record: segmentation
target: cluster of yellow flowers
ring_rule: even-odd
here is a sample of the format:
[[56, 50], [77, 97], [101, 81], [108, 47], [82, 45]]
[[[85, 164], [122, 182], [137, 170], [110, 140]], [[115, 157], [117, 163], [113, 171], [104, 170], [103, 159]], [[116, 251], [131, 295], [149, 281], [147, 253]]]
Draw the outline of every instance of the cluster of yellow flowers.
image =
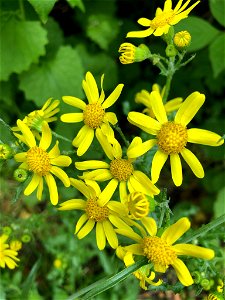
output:
[[6, 265], [9, 269], [14, 269], [17, 265], [16, 261], [18, 262], [21, 260], [16, 256], [18, 256], [18, 252], [22, 247], [22, 243], [18, 240], [12, 240], [9, 245], [7, 242], [8, 238], [9, 240], [9, 235], [3, 234], [0, 237], [0, 267], [4, 269]]
[[[214, 251], [209, 249], [190, 244], [173, 244], [191, 227], [188, 218], [180, 218], [177, 222], [165, 229], [159, 231], [155, 220], [149, 216], [151, 209], [150, 203], [155, 201], [154, 196], [160, 194], [160, 189], [155, 185], [158, 181], [162, 169], [169, 156], [172, 178], [176, 186], [181, 186], [183, 178], [182, 173], [181, 157], [186, 161], [195, 175], [200, 178], [204, 177], [204, 170], [198, 159], [187, 147], [188, 142], [198, 144], [213, 146], [220, 146], [224, 142], [218, 134], [207, 130], [187, 127], [205, 101], [205, 96], [197, 91], [193, 92], [184, 100], [180, 97], [169, 101], [164, 105], [162, 99], [164, 95], [165, 89], [161, 91], [159, 86], [155, 84], [150, 92], [143, 90], [136, 95], [135, 101], [146, 106], [143, 113], [133, 111], [128, 113], [128, 121], [151, 136], [145, 142], [138, 136], [134, 138], [126, 149], [121, 146], [115, 136], [113, 128], [118, 122], [116, 113], [105, 111], [118, 100], [124, 85], [120, 83], [107, 98], [103, 89], [104, 74], [101, 78], [101, 86], [100, 91], [91, 72], [87, 72], [82, 84], [88, 103], [78, 98], [71, 96], [65, 96], [61, 99], [67, 104], [76, 108], [76, 112], [61, 115], [61, 121], [67, 123], [75, 123], [82, 122], [83, 125], [73, 140], [72, 145], [77, 149], [76, 153], [79, 158], [87, 152], [95, 136], [103, 150], [107, 160], [88, 160], [75, 162], [75, 168], [83, 172], [79, 179], [69, 177], [62, 167], [68, 167], [73, 161], [69, 156], [60, 153], [58, 140], [52, 148], [52, 132], [48, 124], [56, 119], [55, 115], [59, 110], [59, 101], [49, 99], [41, 109], [31, 113], [23, 120], [17, 120], [17, 127], [13, 128], [14, 134], [28, 150], [14, 154], [14, 159], [21, 164], [19, 168], [29, 171], [32, 176], [24, 192], [26, 196], [37, 190], [38, 201], [42, 199], [44, 180], [48, 187], [51, 203], [57, 206], [59, 198], [55, 176], [67, 187], [72, 186], [80, 192], [84, 197], [79, 199], [70, 199], [60, 203], [59, 211], [81, 209], [82, 213], [75, 226], [75, 234], [80, 240], [88, 235], [95, 226], [96, 233], [96, 242], [99, 249], [103, 250], [107, 242], [116, 252], [117, 256], [124, 261], [126, 267], [135, 263], [135, 256], [144, 256], [154, 265], [154, 273], [148, 265], [137, 270], [134, 274], [140, 281], [141, 288], [147, 289], [146, 284], [161, 285], [162, 279], [154, 282], [155, 272], [165, 273], [169, 266], [173, 267], [181, 283], [186, 286], [193, 284], [193, 280], [189, 271], [184, 263], [178, 256], [186, 255], [211, 260], [214, 256]], [[155, 18], [151, 20], [144, 18], [139, 19], [138, 23], [149, 28], [143, 31], [128, 33], [127, 37], [145, 37], [151, 35], [160, 36], [167, 33], [170, 27], [188, 16], [189, 12], [200, 2], [198, 1], [186, 10], [189, 0], [182, 7], [182, 0], [178, 1], [176, 7], [172, 10], [172, 0], [166, 0], [163, 10], [157, 9]], [[17, 259], [17, 251], [7, 250], [6, 236], [1, 236], [1, 259], [11, 268], [15, 267]], [[135, 161], [140, 157], [150, 151], [154, 147], [155, 151], [149, 176], [139, 170]], [[134, 241], [135, 244], [123, 246], [119, 243], [118, 235], [122, 235]], [[174, 118], [168, 118], [169, 113], [177, 111]], [[181, 34], [180, 38], [186, 43], [187, 35]], [[117, 199], [113, 200], [114, 194], [117, 189], [119, 195]], [[106, 182], [103, 189], [99, 186], [101, 182]], [[124, 63], [128, 56], [122, 55]]]

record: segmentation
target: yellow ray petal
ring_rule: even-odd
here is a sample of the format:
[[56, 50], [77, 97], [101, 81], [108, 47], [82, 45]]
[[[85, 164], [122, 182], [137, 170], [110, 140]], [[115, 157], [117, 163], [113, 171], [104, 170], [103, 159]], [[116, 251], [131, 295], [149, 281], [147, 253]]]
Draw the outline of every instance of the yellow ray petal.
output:
[[63, 183], [65, 187], [69, 187], [70, 185], [70, 180], [67, 174], [60, 168], [56, 166], [52, 166], [50, 172], [59, 178]]
[[77, 189], [88, 199], [90, 196], [90, 192], [88, 188], [84, 182], [83, 181], [72, 178], [70, 178], [71, 185], [72, 185]]
[[98, 141], [102, 147], [105, 153], [110, 160], [113, 160], [114, 159], [112, 146], [111, 146], [107, 140], [106, 136], [105, 136], [100, 128], [97, 128], [96, 131], [96, 137], [98, 140]]
[[152, 118], [143, 114], [144, 113], [134, 112], [130, 112], [128, 115], [128, 121], [132, 124], [151, 134], [156, 135], [161, 128], [161, 124], [159, 122]]
[[121, 215], [127, 216], [127, 209], [125, 205], [118, 201], [114, 201], [112, 200], [108, 202], [107, 207], [113, 211], [117, 213], [119, 212], [120, 216]]
[[189, 229], [191, 225], [189, 220], [185, 217], [181, 218], [175, 223], [167, 228], [163, 233], [161, 237], [163, 239], [170, 245], [171, 245], [175, 242]]
[[39, 147], [45, 150], [49, 148], [50, 145], [52, 140], [52, 136], [50, 128], [47, 122], [43, 122], [42, 125], [42, 134], [41, 139], [39, 145]]
[[168, 122], [167, 116], [166, 113], [162, 100], [162, 98], [159, 92], [155, 91], [154, 91], [150, 93], [151, 105], [153, 112], [156, 117], [157, 120], [162, 124]]
[[189, 286], [193, 284], [194, 282], [187, 267], [186, 266], [181, 260], [177, 258], [173, 264], [171, 264], [175, 270], [178, 278], [183, 285], [185, 286]]
[[80, 143], [77, 150], [77, 154], [78, 156], [82, 156], [88, 149], [90, 146], [94, 138], [94, 130], [91, 128], [90, 127], [88, 131], [87, 129], [86, 135], [83, 138], [83, 139]]
[[171, 11], [172, 7], [172, 0], [166, 0], [164, 4], [164, 8], [163, 11]]
[[156, 195], [160, 193], [160, 191], [144, 173], [140, 171], [136, 170], [133, 173], [133, 175], [138, 182], [144, 187], [147, 193], [147, 195]]
[[94, 196], [98, 196], [97, 197], [100, 195], [101, 191], [100, 187], [99, 187], [98, 183], [92, 180], [86, 179], [85, 182], [87, 185], [88, 186], [94, 190]]
[[58, 201], [58, 192], [56, 183], [54, 178], [50, 173], [45, 176], [45, 179], [48, 186], [50, 196], [50, 200], [53, 205], [57, 205]]
[[189, 150], [185, 148], [181, 151], [181, 154], [184, 159], [190, 167], [193, 172], [194, 173], [196, 177], [201, 178], [205, 177], [204, 176], [204, 170], [201, 164], [195, 155]]
[[87, 214], [86, 216], [86, 212], [84, 215], [83, 213], [77, 222], [75, 229], [75, 230], [74, 234], [78, 234], [77, 233], [88, 219]]
[[101, 222], [97, 222], [96, 227], [96, 236], [97, 248], [98, 246], [99, 250], [103, 250], [105, 248], [106, 242], [106, 238], [103, 226], [103, 223]]
[[85, 179], [87, 179], [99, 181], [105, 181], [109, 180], [113, 177], [111, 173], [108, 169], [96, 169], [98, 170], [94, 170], [89, 172], [84, 172], [82, 176], [80, 176], [80, 178]]
[[154, 219], [149, 217], [145, 217], [141, 219], [141, 221], [145, 228], [149, 234], [151, 236], [155, 236], [157, 232], [157, 227], [156, 223]]
[[154, 156], [152, 161], [151, 174], [151, 178], [153, 183], [156, 183], [158, 181], [160, 173], [168, 157], [168, 154], [165, 153], [158, 149]]
[[141, 144], [138, 145], [138, 146], [130, 148], [128, 148], [127, 153], [128, 158], [136, 158], [141, 156], [147, 152], [156, 144], [156, 140], [155, 139], [151, 139], [151, 140], [146, 141]]
[[14, 159], [18, 162], [25, 162], [26, 160], [27, 152], [20, 152], [22, 153], [18, 153], [14, 155]]
[[60, 151], [58, 146], [59, 144], [59, 143], [57, 140], [56, 143], [52, 149], [48, 152], [49, 156], [50, 159], [58, 157], [60, 155]]
[[80, 99], [72, 96], [63, 96], [62, 99], [65, 103], [74, 107], [79, 108], [83, 110], [85, 110], [86, 106], [86, 103]]
[[92, 100], [92, 102], [97, 102], [97, 101], [99, 98], [99, 93], [97, 85], [94, 77], [91, 72], [87, 72], [86, 75], [86, 81], [90, 91], [90, 95]]
[[72, 144], [74, 147], [78, 147], [79, 145], [83, 140], [87, 133], [90, 129], [87, 125], [84, 125], [79, 131], [74, 139], [73, 138]]
[[154, 31], [153, 35], [156, 36], [160, 36], [167, 33], [170, 27], [170, 25], [166, 24], [168, 25], [162, 26], [164, 27], [159, 27]]
[[94, 227], [95, 223], [95, 221], [89, 219], [86, 223], [80, 230], [77, 234], [78, 239], [81, 239], [88, 235]]
[[105, 110], [106, 109], [111, 106], [116, 102], [120, 95], [124, 86], [124, 84], [119, 84], [104, 102], [103, 102], [102, 106]]
[[67, 167], [72, 163], [72, 159], [68, 156], [62, 155], [58, 155], [60, 156], [51, 159], [50, 161], [52, 165], [55, 165], [63, 167]]
[[127, 183], [125, 181], [121, 181], [119, 184], [119, 192], [120, 196], [120, 200], [123, 204], [126, 200], [127, 198]]
[[40, 180], [37, 190], [37, 199], [40, 201], [42, 199], [43, 185], [43, 179], [41, 176]]
[[37, 188], [40, 182], [41, 176], [38, 176], [40, 175], [34, 173], [34, 174], [31, 180], [28, 185], [24, 191], [24, 195], [28, 196], [29, 195]]
[[101, 168], [109, 168], [109, 164], [105, 162], [96, 160], [89, 160], [87, 161], [79, 162], [75, 162], [75, 167], [79, 170], [98, 169]]
[[75, 209], [84, 210], [86, 206], [86, 201], [85, 201], [81, 199], [72, 199], [68, 200], [62, 203], [60, 203], [60, 207], [57, 209], [62, 211], [67, 210], [73, 210]]
[[134, 244], [124, 247], [126, 251], [131, 252], [133, 254], [139, 255], [143, 255], [143, 249], [141, 244]]
[[103, 221], [102, 223], [106, 237], [107, 240], [110, 246], [114, 249], [116, 249], [118, 246], [118, 239], [116, 234], [111, 224], [108, 220]]
[[30, 148], [36, 146], [36, 142], [34, 136], [31, 131], [26, 124], [21, 121], [22, 120], [17, 120], [17, 125], [22, 133], [26, 143]]
[[171, 249], [175, 250], [177, 255], [185, 255], [200, 258], [210, 260], [214, 258], [215, 254], [213, 250], [198, 246], [190, 244], [177, 244], [171, 247], [173, 248]]
[[105, 122], [107, 121], [113, 125], [115, 125], [118, 121], [115, 113], [111, 112], [106, 112], [104, 116], [104, 117], [103, 121]]
[[223, 144], [224, 143], [224, 139], [221, 139], [221, 136], [213, 132], [206, 130], [202, 129], [192, 128], [187, 131], [188, 135], [188, 142], [194, 143], [211, 146], [219, 146]]
[[179, 109], [176, 114], [174, 121], [177, 123], [179, 123], [185, 126], [190, 122], [201, 107], [203, 104], [205, 100], [205, 95], [198, 92], [194, 92], [190, 95], [189, 95], [181, 105]]
[[127, 36], [125, 37], [132, 38], [142, 38], [147, 37], [151, 35], [153, 33], [154, 29], [150, 28], [147, 29], [142, 31], [136, 31], [128, 32]]
[[164, 106], [167, 113], [173, 112], [174, 111], [178, 109], [179, 109], [180, 106], [183, 100], [184, 99], [180, 97], [176, 97], [178, 98], [175, 98], [171, 100], [168, 101]]
[[115, 232], [119, 234], [127, 237], [135, 241], [140, 242], [141, 242], [142, 238], [141, 236], [140, 236], [131, 229], [127, 229], [119, 228], [120, 229], [115, 229]]
[[170, 158], [171, 172], [173, 181], [176, 186], [180, 186], [182, 183], [183, 178], [182, 173], [182, 167], [180, 158], [178, 154], [170, 154]]
[[65, 113], [67, 114], [63, 114], [61, 117], [61, 121], [67, 123], [75, 123], [83, 121], [84, 117], [83, 119], [83, 113]]
[[110, 180], [110, 181], [102, 192], [99, 196], [98, 202], [99, 206], [103, 206], [108, 203], [108, 202], [111, 198], [115, 191], [118, 185], [118, 180], [113, 178], [113, 179]]
[[113, 225], [117, 228], [122, 229], [131, 230], [130, 226], [126, 223], [120, 218], [116, 215], [110, 214], [108, 218]]
[[152, 21], [146, 18], [140, 18], [140, 20], [139, 18], [137, 22], [141, 25], [146, 27], [150, 27], [151, 22]]

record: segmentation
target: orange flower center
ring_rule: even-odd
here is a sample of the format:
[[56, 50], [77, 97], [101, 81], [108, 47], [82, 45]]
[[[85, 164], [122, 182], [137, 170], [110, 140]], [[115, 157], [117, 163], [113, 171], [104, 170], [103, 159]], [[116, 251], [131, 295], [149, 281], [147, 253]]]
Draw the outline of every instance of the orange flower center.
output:
[[84, 123], [90, 127], [94, 129], [95, 129], [100, 126], [103, 121], [104, 115], [105, 115], [105, 111], [99, 103], [92, 103], [87, 105], [83, 113]]
[[170, 24], [170, 22], [173, 18], [175, 15], [172, 9], [171, 11], [163, 12], [159, 15], [154, 18], [151, 22], [150, 25], [152, 29], [156, 29], [164, 26], [168, 24]]
[[88, 218], [93, 220], [96, 222], [98, 222], [103, 221], [107, 219], [109, 215], [109, 210], [107, 206], [100, 207], [97, 202], [97, 198], [92, 198], [94, 199], [88, 199], [87, 202], [85, 210], [86, 210], [86, 215], [87, 213]]
[[131, 162], [129, 160], [125, 159], [114, 159], [110, 164], [110, 171], [113, 177], [119, 180], [120, 181], [127, 181], [129, 177], [130, 177], [133, 172], [133, 166]]
[[34, 172], [41, 176], [44, 176], [49, 173], [49, 172], [51, 168], [50, 159], [48, 153], [44, 150], [43, 149], [36, 146], [34, 147], [33, 147], [28, 151], [27, 152], [27, 162], [29, 170]]
[[160, 265], [162, 271], [166, 269], [168, 265], [172, 264], [177, 257], [176, 253], [175, 252], [172, 248], [172, 247], [168, 245], [166, 241], [161, 238], [156, 236], [152, 237], [148, 236], [148, 237], [143, 238], [142, 242], [143, 244], [143, 250], [144, 254], [153, 264], [158, 266], [157, 267], [158, 271], [160, 270]]
[[167, 154], [174, 154], [178, 153], [186, 146], [188, 137], [187, 130], [183, 125], [174, 123], [175, 122], [168, 122], [163, 124], [158, 134], [157, 135], [158, 145], [161, 150]]

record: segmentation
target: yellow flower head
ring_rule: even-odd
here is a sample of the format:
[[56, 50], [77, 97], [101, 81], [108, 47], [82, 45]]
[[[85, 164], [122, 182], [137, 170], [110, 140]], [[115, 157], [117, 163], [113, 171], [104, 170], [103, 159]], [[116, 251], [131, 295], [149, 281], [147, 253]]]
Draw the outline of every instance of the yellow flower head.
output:
[[104, 130], [111, 131], [110, 123], [114, 125], [117, 123], [117, 118], [114, 112], [105, 112], [106, 109], [114, 104], [120, 95], [124, 84], [119, 84], [111, 94], [105, 100], [105, 95], [103, 89], [103, 83], [104, 75], [102, 75], [101, 80], [101, 94], [99, 95], [98, 87], [95, 80], [93, 76], [90, 72], [87, 72], [85, 80], [84, 79], [82, 83], [84, 91], [88, 100], [88, 105], [80, 99], [70, 96], [65, 96], [62, 98], [64, 102], [68, 104], [80, 109], [84, 112], [78, 113], [68, 113], [61, 116], [61, 121], [68, 123], [72, 123], [83, 122], [84, 126], [80, 130], [77, 135], [72, 142], [73, 146], [77, 147], [77, 155], [80, 156], [86, 152], [90, 146], [93, 140], [95, 131], [97, 138], [99, 132]]
[[16, 251], [20, 250], [22, 247], [22, 242], [18, 240], [12, 240], [10, 243], [10, 249]]
[[208, 130], [192, 128], [191, 130], [186, 127], [198, 111], [205, 101], [205, 95], [195, 92], [188, 96], [179, 108], [173, 121], [168, 121], [165, 109], [160, 94], [154, 90], [150, 95], [153, 110], [156, 120], [141, 113], [135, 112], [130, 112], [128, 115], [128, 121], [148, 133], [156, 136], [156, 139], [152, 139], [133, 148], [132, 154], [131, 152], [129, 157], [134, 158], [139, 156], [153, 147], [153, 145], [157, 145], [158, 149], [153, 158], [151, 170], [151, 174], [153, 183], [157, 183], [162, 168], [169, 156], [170, 159], [172, 178], [176, 186], [180, 186], [182, 183], [182, 167], [180, 158], [180, 154], [184, 159], [198, 178], [204, 178], [204, 171], [202, 165], [194, 154], [186, 148], [188, 142], [211, 146], [221, 146], [225, 141], [217, 134]]
[[60, 151], [58, 147], [58, 140], [55, 145], [49, 152], [47, 151], [52, 141], [52, 134], [47, 122], [43, 122], [42, 127], [42, 134], [41, 139], [38, 146], [37, 144], [34, 135], [25, 123], [18, 119], [17, 124], [19, 128], [22, 133], [22, 135], [14, 133], [14, 135], [30, 148], [27, 152], [17, 153], [13, 158], [18, 162], [22, 162], [22, 164], [18, 167], [22, 169], [28, 170], [33, 173], [32, 178], [28, 185], [24, 191], [24, 195], [30, 195], [37, 188], [37, 197], [40, 201], [42, 197], [43, 185], [43, 177], [48, 185], [50, 196], [51, 203], [55, 206], [58, 202], [58, 192], [56, 182], [53, 176], [54, 175], [60, 179], [66, 187], [70, 187], [70, 181], [67, 175], [60, 167], [66, 167], [70, 165], [72, 161], [70, 157], [64, 155], [60, 155]]
[[[205, 248], [190, 244], [174, 244], [190, 227], [190, 222], [186, 217], [180, 219], [174, 224], [168, 227], [163, 233], [161, 237], [157, 236], [157, 226], [155, 220], [152, 218], [146, 218], [143, 224], [145, 228], [146, 232], [143, 236], [141, 236], [133, 231], [134, 230], [117, 229], [116, 232], [136, 241], [138, 243], [123, 247], [127, 253], [132, 253], [132, 255], [138, 255], [145, 256], [154, 266], [154, 271], [157, 272], [165, 273], [169, 266], [171, 265], [175, 270], [179, 280], [185, 286], [192, 285], [194, 282], [188, 269], [181, 259], [178, 258], [179, 255], [186, 255], [209, 260], [214, 257], [214, 251], [210, 249]], [[133, 265], [133, 260], [125, 255], [123, 260], [130, 261]]]
[[77, 222], [75, 230], [75, 234], [77, 235], [78, 239], [81, 239], [88, 235], [96, 224], [96, 239], [97, 245], [100, 250], [104, 250], [106, 243], [106, 239], [110, 246], [115, 250], [118, 246], [118, 239], [113, 226], [118, 228], [122, 228], [131, 229], [123, 220], [123, 218], [126, 218], [127, 211], [124, 205], [118, 201], [108, 200], [107, 204], [100, 206], [99, 201], [100, 197], [106, 194], [107, 190], [105, 189], [101, 192], [99, 185], [94, 181], [90, 180], [86, 180], [86, 183], [80, 180], [70, 178], [71, 184], [83, 194], [86, 198], [86, 200], [78, 199], [74, 199], [68, 200], [60, 204], [59, 210], [71, 210], [76, 209], [84, 211], [82, 215]]
[[[152, 99], [149, 92], [147, 90], [143, 90], [135, 95], [135, 102], [143, 104], [143, 105], [147, 107], [143, 110], [143, 113], [145, 113], [150, 116], [150, 117], [155, 118], [154, 111], [153, 113], [152, 106]], [[181, 97], [178, 97], [171, 100], [164, 104], [164, 107], [166, 111], [167, 115], [175, 111], [180, 107], [183, 100]], [[165, 91], [165, 87], [161, 90], [160, 86], [157, 84], [153, 84], [152, 89], [152, 91], [155, 91], [157, 92], [161, 95], [162, 99]]]
[[[31, 129], [35, 136], [39, 138], [39, 132], [41, 132], [43, 122], [45, 121], [45, 122], [49, 123], [54, 121], [58, 118], [54, 116], [61, 110], [58, 107], [60, 103], [60, 101], [55, 99], [52, 103], [52, 98], [49, 98], [40, 110], [36, 110], [28, 114], [22, 121]], [[13, 127], [12, 130], [15, 131], [20, 131], [19, 127]]]
[[56, 258], [53, 263], [53, 264], [56, 269], [61, 269], [62, 265], [62, 260], [58, 258]]
[[130, 64], [134, 62], [140, 62], [148, 58], [149, 58], [150, 54], [151, 54], [149, 49], [146, 45], [142, 44], [137, 47], [130, 43], [125, 43], [121, 44], [118, 52], [122, 54], [121, 55], [119, 58], [120, 62], [123, 64]]
[[12, 152], [13, 154], [13, 151], [11, 147], [7, 144], [0, 144], [0, 160], [6, 160], [12, 157], [13, 156]]
[[143, 38], [149, 36], [152, 34], [156, 36], [160, 36], [168, 33], [170, 27], [176, 24], [182, 20], [183, 19], [187, 18], [190, 12], [200, 1], [195, 2], [192, 6], [185, 10], [186, 6], [187, 7], [191, 0], [187, 0], [185, 4], [184, 3], [182, 7], [183, 0], [179, 0], [177, 4], [173, 10], [172, 8], [172, 0], [166, 0], [164, 5], [164, 9], [162, 10], [161, 8], [157, 8], [156, 12], [155, 17], [152, 21], [146, 18], [140, 18], [138, 21], [139, 24], [145, 27], [149, 27], [146, 30], [129, 32], [126, 37]]
[[16, 261], [19, 261], [19, 258], [17, 258], [18, 253], [17, 251], [10, 248], [9, 246], [10, 245], [6, 243], [9, 237], [9, 236], [4, 234], [0, 236], [0, 267], [4, 269], [6, 265], [9, 269], [14, 269], [17, 265]]
[[128, 195], [126, 200], [122, 199], [122, 202], [127, 206], [129, 214], [128, 214], [131, 219], [139, 220], [145, 217], [149, 214], [149, 201], [147, 197], [144, 193], [135, 191], [129, 194]]
[[179, 31], [181, 32], [177, 32], [174, 37], [174, 43], [177, 48], [185, 48], [189, 46], [191, 42], [191, 36], [189, 32], [187, 31]]
[[[135, 169], [133, 164], [134, 160], [130, 158], [130, 152], [132, 153], [135, 146], [142, 144], [142, 140], [138, 137], [134, 138], [127, 150], [127, 158], [123, 158], [122, 153], [122, 149], [119, 143], [114, 139], [113, 145], [110, 144], [103, 134], [98, 135], [98, 139], [103, 149], [110, 160], [110, 163], [105, 162], [101, 161], [93, 160], [81, 162], [76, 162], [75, 167], [80, 170], [94, 170], [89, 172], [85, 172], [81, 178], [99, 181], [105, 181], [110, 180], [105, 189], [103, 194], [100, 196], [100, 200], [99, 204], [102, 206], [107, 203], [114, 193], [119, 184], [120, 199], [127, 199], [127, 187], [129, 192], [138, 191], [142, 192], [147, 195], [151, 196], [159, 194], [159, 190], [144, 173], [140, 171]], [[152, 142], [150, 141], [148, 144]]]

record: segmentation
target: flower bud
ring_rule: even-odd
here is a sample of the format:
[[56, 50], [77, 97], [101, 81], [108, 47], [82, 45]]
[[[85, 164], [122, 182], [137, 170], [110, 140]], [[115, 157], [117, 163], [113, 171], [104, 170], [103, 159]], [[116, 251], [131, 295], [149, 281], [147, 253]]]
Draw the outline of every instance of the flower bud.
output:
[[174, 37], [174, 42], [175, 46], [179, 49], [184, 49], [188, 47], [190, 45], [191, 41], [191, 36], [189, 32], [187, 31], [181, 31], [177, 33], [176, 33]]
[[13, 174], [14, 179], [18, 181], [19, 182], [23, 182], [27, 179], [28, 175], [28, 172], [24, 169], [19, 168], [15, 170]]
[[119, 58], [120, 62], [123, 64], [130, 64], [135, 62], [139, 62], [144, 60], [150, 57], [151, 55], [149, 48], [146, 45], [142, 44], [137, 47], [130, 43], [125, 43], [121, 44], [119, 49], [118, 52], [122, 54], [121, 55]]
[[168, 57], [175, 57], [177, 54], [177, 50], [174, 45], [171, 44], [167, 46], [165, 51], [166, 51], [167, 58]]
[[211, 293], [210, 293], [207, 298], [207, 300], [224, 300], [223, 295], [223, 294], [216, 291]]
[[13, 155], [13, 151], [11, 147], [7, 144], [0, 144], [0, 160], [6, 160], [12, 157]]
[[149, 199], [141, 192], [136, 191], [129, 194], [127, 200], [127, 205], [129, 212], [129, 217], [132, 219], [140, 220], [142, 218], [147, 216], [149, 212]]
[[10, 243], [10, 249], [16, 251], [20, 250], [22, 247], [22, 245], [21, 241], [17, 240], [12, 240]]
[[5, 226], [1, 229], [3, 229], [3, 232], [4, 234], [9, 236], [12, 232], [12, 228], [8, 226]]
[[28, 234], [24, 234], [21, 239], [23, 243], [29, 243], [31, 239], [31, 236]]

